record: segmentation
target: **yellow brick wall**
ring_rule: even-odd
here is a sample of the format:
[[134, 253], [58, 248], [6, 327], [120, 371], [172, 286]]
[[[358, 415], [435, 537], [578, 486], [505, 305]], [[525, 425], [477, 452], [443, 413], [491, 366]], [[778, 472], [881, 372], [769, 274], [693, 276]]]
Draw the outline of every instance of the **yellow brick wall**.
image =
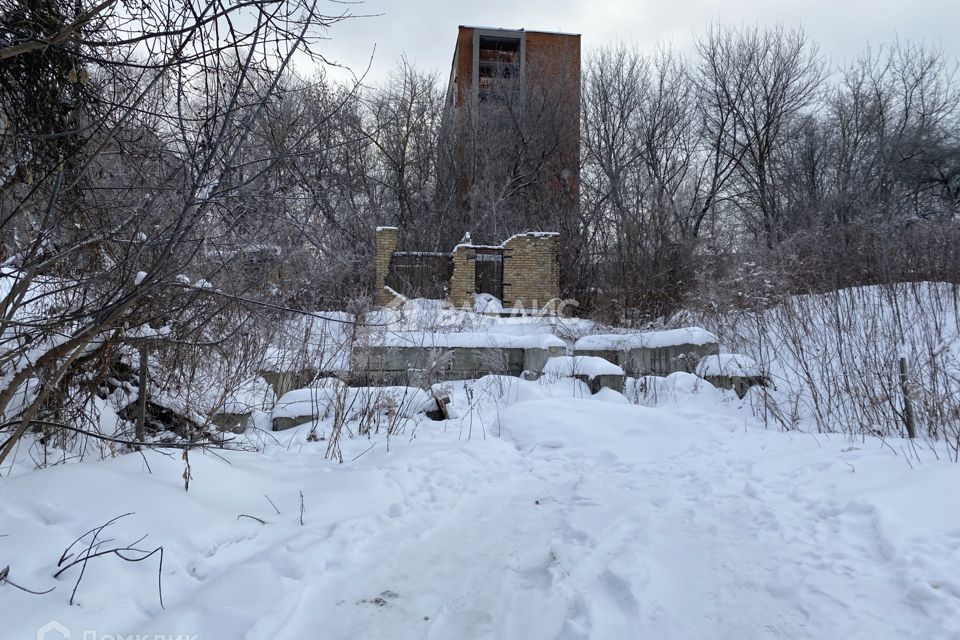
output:
[[451, 278], [449, 289], [449, 300], [455, 307], [462, 307], [473, 308], [473, 296], [476, 287], [475, 254], [474, 250], [464, 246], [459, 246], [454, 249], [453, 256], [453, 274]]
[[374, 292], [376, 297], [376, 303], [380, 305], [386, 305], [394, 300], [394, 296], [383, 287], [388, 273], [391, 259], [397, 248], [399, 230], [394, 227], [378, 227], [376, 231], [376, 238], [375, 275], [376, 279]]
[[527, 309], [540, 309], [552, 300], [559, 298], [559, 265], [558, 260], [559, 236], [555, 234], [529, 233], [513, 237], [504, 244], [504, 307], [521, 307]]

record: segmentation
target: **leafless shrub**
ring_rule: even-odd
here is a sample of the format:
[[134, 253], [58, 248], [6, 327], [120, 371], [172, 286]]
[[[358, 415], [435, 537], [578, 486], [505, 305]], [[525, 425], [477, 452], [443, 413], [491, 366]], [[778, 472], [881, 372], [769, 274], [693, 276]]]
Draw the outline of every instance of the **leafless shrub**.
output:
[[[152, 550], [142, 549], [137, 546], [147, 537], [146, 535], [127, 545], [118, 545], [111, 539], [100, 539], [101, 534], [109, 527], [119, 520], [133, 513], [127, 513], [112, 519], [80, 536], [63, 551], [57, 563], [58, 570], [54, 574], [54, 578], [58, 578], [75, 566], [80, 566], [80, 571], [72, 591], [69, 603], [73, 605], [76, 594], [90, 560], [111, 555], [132, 563], [144, 561], [155, 555], [160, 556], [157, 574], [158, 584], [158, 593], [161, 606], [163, 608], [162, 585], [163, 547], [157, 547]], [[77, 545], [81, 545], [79, 551], [72, 551]]]
[[733, 350], [749, 354], [770, 372], [775, 389], [763, 392], [763, 401], [757, 408], [759, 414], [786, 429], [811, 427], [825, 433], [841, 432], [850, 437], [906, 437], [903, 389], [899, 380], [899, 360], [904, 357], [909, 366], [909, 386], [918, 432], [930, 440], [950, 443], [956, 458], [956, 442], [960, 425], [960, 355], [958, 351], [960, 290], [955, 284], [916, 282], [847, 289], [787, 298], [771, 308], [754, 312], [729, 313], [715, 318], [713, 327]]

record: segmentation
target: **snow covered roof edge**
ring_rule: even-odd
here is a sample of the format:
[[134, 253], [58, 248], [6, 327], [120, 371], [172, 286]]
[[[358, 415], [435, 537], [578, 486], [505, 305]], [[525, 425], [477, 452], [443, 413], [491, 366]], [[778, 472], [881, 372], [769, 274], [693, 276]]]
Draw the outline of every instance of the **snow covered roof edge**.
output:
[[518, 233], [513, 235], [498, 245], [485, 245], [466, 243], [458, 243], [453, 249], [453, 253], [460, 249], [504, 249], [508, 243], [518, 238], [525, 237], [545, 238], [554, 237], [559, 237], [560, 233], [551, 231], [526, 231], [528, 232]]

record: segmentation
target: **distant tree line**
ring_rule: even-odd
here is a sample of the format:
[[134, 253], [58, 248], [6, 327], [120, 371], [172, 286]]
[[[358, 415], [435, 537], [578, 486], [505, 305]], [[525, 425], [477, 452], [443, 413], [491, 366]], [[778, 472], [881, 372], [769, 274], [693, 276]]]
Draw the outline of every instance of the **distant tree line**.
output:
[[[7, 7], [0, 93], [3, 106], [2, 249], [6, 259], [81, 239], [117, 220], [156, 242], [154, 209], [202, 208], [182, 271], [287, 306], [335, 308], [370, 285], [373, 226], [397, 225], [410, 249], [447, 250], [466, 232], [486, 242], [535, 227], [563, 232], [564, 292], [589, 309], [650, 320], [695, 300], [768, 281], [788, 291], [849, 285], [895, 278], [956, 279], [956, 227], [960, 196], [960, 95], [956, 63], [929, 45], [900, 41], [878, 47], [843, 67], [832, 66], [800, 29], [710, 26], [698, 39], [692, 55], [615, 44], [589, 53], [582, 73], [580, 206], [562, 206], [544, 184], [556, 180], [562, 102], [549, 86], [525, 86], [502, 97], [506, 117], [479, 123], [471, 150], [471, 216], [462, 216], [455, 201], [465, 173], [456, 173], [443, 122], [449, 98], [440, 79], [402, 60], [383, 83], [333, 83], [321, 73], [304, 79], [274, 55], [251, 57], [244, 41], [225, 46], [208, 30], [231, 11], [231, 5], [197, 3], [194, 38], [177, 53], [175, 38], [150, 34], [174, 23], [186, 29], [190, 18], [175, 3], [143, 10], [139, 35], [123, 37], [120, 32], [131, 18], [112, 1], [85, 23], [75, 3], [50, 0]], [[71, 251], [71, 265], [93, 265], [104, 258], [106, 245]], [[46, 33], [45, 48], [25, 50], [17, 31]], [[127, 244], [115, 264], [140, 271]], [[59, 33], [74, 22], [78, 33], [54, 43]], [[275, 40], [300, 37], [289, 30], [270, 35]], [[277, 3], [254, 2], [263, 20], [266, 8]]]
[[695, 55], [685, 56], [662, 50], [647, 54], [620, 45], [595, 53], [584, 72], [583, 210], [594, 256], [607, 255], [591, 261], [600, 281], [612, 282], [619, 295], [604, 297], [621, 306], [620, 314], [639, 309], [643, 318], [667, 313], [693, 298], [714, 304], [736, 303], [738, 298], [761, 298], [775, 291], [790, 293], [890, 281], [926, 279], [956, 281], [960, 273], [957, 248], [960, 199], [960, 92], [956, 63], [928, 45], [899, 41], [868, 51], [848, 66], [833, 69], [801, 30], [712, 27], [698, 39]]

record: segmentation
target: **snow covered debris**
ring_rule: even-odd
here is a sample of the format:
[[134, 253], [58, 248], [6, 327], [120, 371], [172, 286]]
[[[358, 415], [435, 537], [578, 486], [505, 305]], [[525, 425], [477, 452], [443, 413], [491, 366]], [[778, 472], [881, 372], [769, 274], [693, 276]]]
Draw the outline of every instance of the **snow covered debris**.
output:
[[339, 397], [342, 409], [349, 415], [374, 411], [393, 412], [404, 417], [409, 417], [436, 408], [436, 402], [430, 394], [422, 389], [402, 386], [374, 387], [348, 387], [338, 380], [331, 379], [325, 384], [314, 387], [290, 391], [279, 398], [272, 412], [273, 419], [310, 417], [317, 419], [332, 417]]
[[753, 378], [763, 376], [762, 370], [758, 363], [748, 356], [736, 354], [705, 355], [698, 363], [696, 374], [703, 378], [723, 376]]
[[346, 387], [340, 380], [330, 379], [327, 384], [322, 384], [309, 388], [292, 390], [282, 395], [277, 401], [272, 411], [272, 418], [289, 418], [307, 416], [311, 416], [315, 418], [325, 417], [329, 412], [329, 408], [334, 404], [338, 392], [343, 393]]
[[622, 368], [601, 357], [585, 356], [561, 356], [549, 358], [544, 366], [543, 373], [547, 375], [564, 376], [584, 375], [591, 379], [600, 376], [607, 375], [624, 376], [625, 374]]
[[593, 394], [592, 399], [615, 404], [631, 404], [629, 400], [621, 393], [610, 388], [601, 388], [597, 393]]
[[463, 332], [450, 333], [420, 332], [415, 331], [403, 332], [398, 331], [381, 333], [370, 336], [369, 341], [370, 346], [405, 347], [460, 348], [520, 348], [524, 349], [535, 348], [565, 347], [566, 343], [556, 336], [542, 333], [526, 335], [514, 335], [503, 333]]
[[632, 403], [644, 406], [673, 408], [677, 406], [694, 407], [704, 410], [710, 410], [723, 405], [725, 398], [723, 391], [714, 387], [711, 383], [693, 374], [685, 372], [675, 372], [667, 376], [644, 376], [637, 378], [627, 378], [624, 394]]
[[503, 305], [500, 299], [488, 293], [479, 293], [474, 295], [474, 311], [477, 313], [499, 313], [503, 312]]
[[699, 327], [688, 327], [677, 329], [649, 332], [614, 334], [600, 334], [584, 336], [575, 343], [575, 350], [625, 350], [641, 348], [658, 348], [685, 345], [695, 345], [700, 346], [717, 343], [717, 338], [711, 333]]

